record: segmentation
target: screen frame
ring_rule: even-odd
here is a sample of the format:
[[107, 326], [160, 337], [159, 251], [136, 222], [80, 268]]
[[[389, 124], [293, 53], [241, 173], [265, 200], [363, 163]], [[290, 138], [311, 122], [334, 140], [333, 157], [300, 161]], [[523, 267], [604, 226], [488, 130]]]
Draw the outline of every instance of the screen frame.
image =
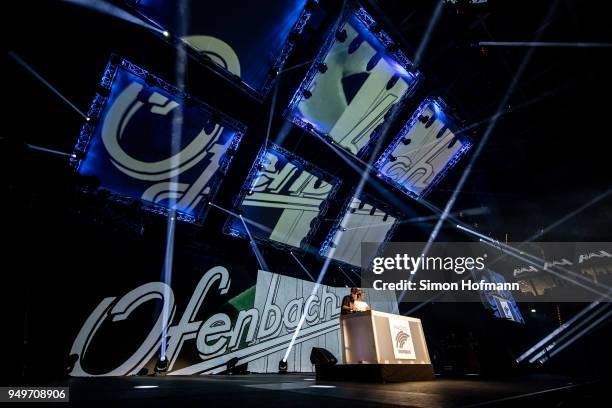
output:
[[304, 92], [310, 88], [316, 76], [319, 72], [319, 68], [335, 43], [337, 30], [354, 17], [385, 47], [389, 54], [413, 79], [413, 83], [397, 102], [389, 109], [379, 127], [365, 145], [354, 156], [362, 158], [368, 154], [373, 143], [382, 136], [378, 130], [395, 116], [415, 93], [422, 83], [422, 73], [413, 67], [414, 65], [388, 33], [381, 29], [377, 22], [364, 8], [353, 1], [349, 0], [345, 4], [337, 23], [330, 30], [324, 43], [291, 99], [283, 114], [285, 118], [295, 125], [321, 139], [336, 144], [329, 135], [316, 129], [311, 123], [293, 114], [304, 97]]
[[[408, 196], [414, 199], [419, 200], [427, 196], [435, 187], [472, 147], [473, 143], [469, 137], [459, 134], [461, 129], [457, 124], [460, 123], [459, 119], [451, 113], [446, 103], [439, 97], [433, 97], [431, 96], [424, 99], [398, 133], [394, 137], [389, 145], [383, 152], [376, 161], [373, 166], [376, 171], [376, 176]], [[443, 112], [447, 119], [445, 124], [453, 133], [455, 138], [459, 139], [462, 144], [461, 149], [455, 153], [452, 157], [438, 173], [427, 187], [420, 193], [416, 193], [385, 175], [381, 173], [381, 169], [389, 162], [389, 157], [414, 126], [425, 109], [431, 105], [437, 106], [437, 109]]]
[[[341, 179], [323, 170], [311, 163], [291, 152], [272, 142], [269, 142], [261, 147], [251, 168], [246, 179], [237, 195], [234, 199], [232, 205], [232, 211], [236, 214], [241, 214], [241, 210], [242, 204], [255, 180], [259, 175], [261, 164], [265, 157], [266, 153], [270, 150], [285, 156], [290, 163], [298, 165], [302, 169], [332, 185], [330, 192], [321, 204], [322, 208], [318, 215], [313, 220], [314, 226], [311, 226], [308, 233], [302, 240], [301, 246], [297, 247], [267, 238], [262, 238], [258, 236], [253, 236], [254, 240], [278, 249], [291, 251], [300, 250], [306, 252], [311, 252], [311, 245], [315, 236], [321, 225], [320, 219], [324, 217], [329, 210], [330, 205], [339, 189], [342, 183]], [[233, 226], [235, 215], [230, 215], [226, 221], [223, 229], [223, 233], [230, 236], [243, 239], [250, 240], [248, 234], [234, 228]], [[312, 252], [316, 252], [315, 248]]]
[[330, 258], [328, 252], [333, 242], [336, 232], [341, 228], [341, 224], [350, 207], [352, 201], [356, 198], [365, 203], [373, 206], [377, 209], [381, 210], [395, 218], [395, 220], [391, 227], [387, 232], [376, 253], [373, 257], [380, 255], [384, 250], [385, 244], [391, 240], [397, 228], [400, 224], [404, 216], [401, 212], [392, 206], [362, 191], [358, 193], [357, 188], [354, 188], [350, 193], [347, 200], [343, 204], [337, 219], [333, 224], [318, 252], [318, 256], [324, 260], [329, 259], [332, 264], [348, 268], [354, 271], [359, 271], [363, 268], [338, 259]]
[[[245, 125], [185, 92], [177, 88], [160, 78], [150, 73], [145, 69], [116, 54], [112, 54], [103, 73], [95, 96], [89, 108], [86, 121], [83, 125], [69, 160], [69, 165], [77, 175], [81, 164], [88, 154], [90, 143], [103, 119], [101, 116], [110, 98], [112, 86], [116, 75], [119, 70], [123, 70], [142, 79], [148, 84], [164, 90], [175, 98], [189, 103], [213, 117], [217, 123], [234, 131], [234, 135], [212, 180], [209, 197], [209, 202], [214, 198], [228, 169], [242, 139], [247, 130]], [[149, 212], [165, 216], [172, 210], [166, 206], [144, 201], [139, 198], [109, 190], [103, 187], [91, 188], [82, 186], [81, 190], [87, 193], [92, 193], [102, 191], [108, 192], [108, 200], [129, 204], [140, 201], [143, 209]], [[172, 211], [176, 214], [176, 220], [201, 226], [211, 205], [206, 204], [197, 216], [177, 210]]]

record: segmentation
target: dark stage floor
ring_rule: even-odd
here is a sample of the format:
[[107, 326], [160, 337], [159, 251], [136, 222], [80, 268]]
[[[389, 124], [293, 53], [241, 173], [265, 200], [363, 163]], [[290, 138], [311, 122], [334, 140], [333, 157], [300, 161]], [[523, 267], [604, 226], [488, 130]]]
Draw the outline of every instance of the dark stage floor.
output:
[[70, 402], [84, 406], [126, 406], [227, 407], [237, 408], [250, 407], [364, 407], [387, 406], [422, 407], [465, 407], [476, 406], [499, 407], [528, 407], [532, 406], [561, 408], [574, 407], [586, 408], [604, 406], [603, 393], [611, 384], [602, 381], [574, 383], [559, 377], [535, 376], [509, 380], [487, 380], [476, 377], [469, 377], [450, 379], [442, 378], [432, 381], [401, 383], [371, 384], [316, 382], [314, 376], [301, 374], [275, 375], [262, 375], [253, 374], [240, 376], [158, 377], [139, 377], [71, 379], [53, 385], [70, 386]]

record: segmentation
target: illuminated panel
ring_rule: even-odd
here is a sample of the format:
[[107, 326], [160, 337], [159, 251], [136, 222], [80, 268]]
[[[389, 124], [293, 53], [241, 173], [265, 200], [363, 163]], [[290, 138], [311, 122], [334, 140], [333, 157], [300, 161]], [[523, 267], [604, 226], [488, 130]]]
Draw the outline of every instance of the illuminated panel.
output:
[[[245, 130], [243, 126], [150, 74], [143, 69], [125, 60], [113, 57], [107, 66], [100, 85], [101, 90], [95, 97], [88, 114], [90, 119], [83, 127], [72, 157], [71, 164], [81, 176], [96, 176], [100, 182], [100, 188], [111, 192], [111, 198], [123, 201], [131, 199], [142, 200], [145, 208], [165, 215], [168, 209], [178, 210], [178, 220], [198, 223], [202, 221], [208, 201], [212, 200], [226, 170]], [[173, 129], [177, 120], [181, 121], [180, 128]], [[180, 137], [172, 136], [178, 134], [175, 129], [180, 129]]]
[[332, 140], [354, 155], [362, 156], [367, 152], [369, 143], [375, 139], [378, 127], [386, 120], [391, 109], [416, 88], [418, 73], [410, 71], [411, 64], [400, 50], [389, 51], [396, 47], [383, 31], [372, 33], [371, 29], [375, 24], [371, 17], [362, 9], [355, 10], [349, 6], [343, 14], [343, 20], [337, 31], [332, 32], [328, 40], [291, 101], [286, 116], [295, 124], [321, 137]]
[[319, 223], [317, 218], [325, 214], [327, 206], [325, 201], [332, 196], [341, 181], [316, 168], [309, 163], [276, 145], [271, 144], [261, 150], [234, 207], [244, 217], [248, 232], [240, 218], [231, 217], [226, 224], [225, 232], [231, 235], [249, 239], [249, 232], [257, 240], [283, 246], [303, 248], [307, 246]]
[[397, 217], [390, 214], [377, 202], [364, 194], [359, 197], [353, 196], [347, 203], [342, 212], [342, 218], [335, 224], [319, 252], [321, 256], [330, 257], [334, 260], [361, 268], [361, 243], [366, 242], [382, 244], [390, 239], [397, 222]]
[[195, 54], [199, 55], [202, 62], [211, 63], [210, 67], [232, 80], [236, 77], [244, 84], [247, 91], [253, 91], [260, 96], [266, 95], [293, 48], [297, 38], [311, 16], [310, 7], [305, 7], [308, 0], [264, 0], [250, 1], [238, 0], [181, 2], [189, 5], [183, 8], [183, 16], [179, 6], [180, 0], [125, 0], [135, 13], [170, 32], [174, 38], [178, 37], [192, 48]]
[[445, 174], [471, 147], [471, 142], [465, 138], [459, 138], [455, 133], [452, 122], [444, 112], [444, 105], [440, 100], [426, 99], [419, 107], [408, 122], [377, 161], [374, 166], [378, 171], [378, 176], [410, 196], [417, 198], [424, 197]]

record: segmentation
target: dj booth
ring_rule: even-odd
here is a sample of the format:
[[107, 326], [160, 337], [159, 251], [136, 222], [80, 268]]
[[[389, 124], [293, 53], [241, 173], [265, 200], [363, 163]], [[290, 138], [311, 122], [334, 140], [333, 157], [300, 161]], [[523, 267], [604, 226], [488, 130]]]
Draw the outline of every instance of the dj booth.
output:
[[342, 355], [344, 364], [334, 365], [316, 365], [316, 375], [318, 380], [355, 381], [372, 382], [390, 382], [424, 380], [430, 380], [435, 379], [420, 319], [371, 310], [340, 316], [340, 325], [342, 340]]

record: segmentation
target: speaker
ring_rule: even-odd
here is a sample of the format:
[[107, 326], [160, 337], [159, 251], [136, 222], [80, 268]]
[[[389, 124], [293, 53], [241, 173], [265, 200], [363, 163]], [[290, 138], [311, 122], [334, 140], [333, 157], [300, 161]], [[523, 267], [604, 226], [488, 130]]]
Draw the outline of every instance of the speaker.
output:
[[337, 363], [337, 360], [332, 353], [327, 350], [323, 348], [313, 347], [311, 351], [310, 360], [312, 364], [317, 365], [333, 365]]

